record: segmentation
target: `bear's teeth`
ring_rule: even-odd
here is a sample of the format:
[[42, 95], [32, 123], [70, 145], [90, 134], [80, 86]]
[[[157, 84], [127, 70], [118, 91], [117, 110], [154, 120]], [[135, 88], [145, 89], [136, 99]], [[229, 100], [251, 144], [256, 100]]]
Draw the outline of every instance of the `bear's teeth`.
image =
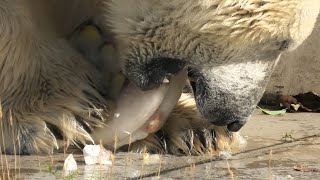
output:
[[163, 81], [164, 84], [166, 84], [170, 82], [168, 78], [165, 77]]

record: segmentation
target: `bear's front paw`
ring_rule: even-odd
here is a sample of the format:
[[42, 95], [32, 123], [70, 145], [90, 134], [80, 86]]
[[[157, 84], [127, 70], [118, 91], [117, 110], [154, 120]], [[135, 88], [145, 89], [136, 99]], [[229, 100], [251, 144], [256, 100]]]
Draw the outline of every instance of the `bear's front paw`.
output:
[[4, 123], [0, 125], [3, 130], [2, 135], [0, 135], [1, 140], [0, 141], [1, 145], [0, 146], [0, 154], [15, 155], [28, 155], [41, 152], [49, 153], [51, 154], [55, 148], [58, 148], [58, 143], [56, 138], [54, 134], [48, 129], [47, 125], [43, 122], [38, 122], [36, 121], [32, 123], [24, 123], [20, 122], [19, 124], [13, 124], [12, 126], [8, 125], [4, 119]]
[[155, 58], [150, 61], [141, 63], [137, 63], [135, 60], [128, 61], [125, 67], [125, 71], [127, 78], [131, 81], [142, 90], [148, 90], [153, 89], [158, 87], [163, 83], [167, 83], [169, 82], [171, 77], [176, 74], [184, 68], [185, 64], [182, 60], [173, 59], [169, 58]]

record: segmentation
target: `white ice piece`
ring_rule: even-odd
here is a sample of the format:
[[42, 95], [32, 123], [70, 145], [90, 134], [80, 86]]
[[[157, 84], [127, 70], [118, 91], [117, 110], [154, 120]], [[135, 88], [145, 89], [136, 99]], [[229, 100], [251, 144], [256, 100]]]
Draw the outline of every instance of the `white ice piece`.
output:
[[143, 159], [144, 163], [149, 164], [157, 164], [161, 162], [161, 157], [157, 154], [153, 154], [151, 155], [147, 153], [143, 154]]
[[77, 171], [77, 164], [72, 154], [71, 154], [65, 159], [63, 168], [64, 174], [64, 176], [67, 176], [73, 172]]
[[85, 162], [88, 165], [98, 164], [105, 165], [112, 165], [112, 162], [110, 158], [112, 154], [111, 152], [106, 150], [106, 149], [99, 145], [86, 145], [83, 150], [83, 151]]
[[227, 160], [225, 159], [230, 159], [232, 156], [231, 152], [226, 151], [222, 151], [221, 153], [220, 151], [220, 156], [218, 156], [222, 159]]
[[163, 81], [164, 85], [165, 84], [170, 82], [168, 78], [165, 77]]

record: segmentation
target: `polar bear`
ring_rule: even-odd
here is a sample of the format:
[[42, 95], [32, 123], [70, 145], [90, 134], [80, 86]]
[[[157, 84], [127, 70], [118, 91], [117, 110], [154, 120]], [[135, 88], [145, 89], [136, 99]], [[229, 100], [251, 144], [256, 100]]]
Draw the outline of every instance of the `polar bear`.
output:
[[[107, 145], [120, 142], [107, 135], [126, 125], [131, 131], [126, 134], [134, 135], [136, 140], [133, 145], [122, 140], [121, 145], [129, 144], [130, 149], [139, 150], [143, 145], [155, 150], [164, 149], [172, 153], [193, 154], [202, 153], [218, 144], [218, 149], [223, 147], [220, 142], [227, 142], [231, 131], [237, 131], [244, 125], [262, 94], [269, 77], [281, 52], [289, 49], [293, 49], [302, 43], [312, 31], [319, 9], [319, 0], [239, 0], [234, 1], [222, 0], [201, 0], [197, 1], [183, 0], [164, 1], [148, 0], [91, 0], [72, 0], [68, 1], [56, 0], [32, 0], [22, 1], [2, 0], [0, 4], [1, 12], [0, 36], [1, 122], [0, 146], [2, 153], [13, 154], [27, 154], [44, 152], [51, 153], [54, 148], [60, 147], [60, 140], [67, 144], [85, 144], [93, 142], [105, 141]], [[143, 100], [141, 108], [136, 106], [137, 113], [132, 116], [128, 109], [130, 101], [124, 95], [111, 99], [105, 84], [110, 68], [106, 73], [93, 65], [69, 43], [68, 37], [78, 25], [92, 17], [96, 17], [103, 26], [101, 30], [110, 35], [115, 52], [113, 58], [118, 66], [112, 76], [120, 72], [129, 82], [123, 81], [130, 98], [137, 99], [133, 94], [138, 94]], [[195, 102], [189, 97], [178, 100], [183, 81], [187, 78], [187, 72], [194, 94]], [[118, 121], [114, 116], [114, 108], [120, 111], [128, 117]], [[123, 103], [127, 107], [115, 106], [114, 101], [118, 105]], [[148, 99], [153, 101], [150, 106], [146, 103]], [[149, 113], [144, 116], [145, 107]], [[121, 134], [125, 140], [129, 137]], [[195, 103], [200, 113], [195, 110]], [[220, 132], [221, 138], [215, 132]]]

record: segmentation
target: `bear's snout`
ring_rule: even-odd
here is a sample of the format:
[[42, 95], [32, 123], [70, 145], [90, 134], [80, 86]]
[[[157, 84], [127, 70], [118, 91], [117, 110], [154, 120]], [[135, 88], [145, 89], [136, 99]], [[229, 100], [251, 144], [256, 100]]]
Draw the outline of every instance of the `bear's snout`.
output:
[[198, 108], [203, 117], [210, 122], [215, 125], [220, 126], [226, 126], [229, 131], [236, 132], [238, 131], [246, 124], [247, 120], [251, 114], [252, 113], [252, 109], [248, 107], [244, 108], [240, 106], [236, 106], [236, 104], [232, 105], [231, 108], [225, 106], [230, 106], [228, 101], [226, 104], [218, 103], [212, 103], [215, 102], [210, 100], [212, 99], [207, 99], [207, 103], [205, 99], [204, 101], [199, 99], [198, 95], [196, 98]]
[[240, 130], [246, 123], [247, 120], [252, 113], [256, 104], [255, 103], [257, 98], [250, 93], [245, 92], [238, 94], [231, 90], [233, 89], [226, 90], [218, 86], [221, 85], [213, 81], [213, 80], [196, 70], [192, 69], [193, 70], [189, 70], [189, 78], [191, 79], [190, 83], [192, 87], [198, 110], [205, 119], [215, 125], [220, 126], [226, 126], [229, 131], [236, 132]]

